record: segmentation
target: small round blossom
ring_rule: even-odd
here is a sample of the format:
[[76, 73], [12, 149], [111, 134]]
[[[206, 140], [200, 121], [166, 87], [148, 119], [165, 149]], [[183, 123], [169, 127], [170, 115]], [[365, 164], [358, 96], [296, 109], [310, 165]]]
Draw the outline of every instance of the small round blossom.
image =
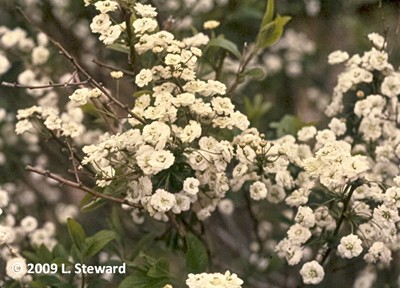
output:
[[306, 242], [312, 235], [309, 229], [297, 223], [293, 225], [292, 225], [287, 232], [288, 238], [291, 243], [298, 245], [300, 245]]
[[27, 216], [21, 220], [20, 225], [24, 232], [29, 233], [33, 231], [38, 227], [38, 223], [36, 219], [34, 217], [30, 216]]
[[305, 142], [312, 139], [316, 134], [317, 133], [317, 129], [313, 126], [307, 126], [302, 128], [297, 132], [297, 136], [300, 141]]
[[328, 57], [328, 63], [332, 65], [335, 64], [343, 63], [344, 62], [348, 59], [349, 59], [349, 55], [347, 52], [343, 52], [343, 51], [338, 50], [336, 51], [331, 53]]
[[320, 283], [323, 279], [325, 274], [323, 268], [316, 260], [309, 262], [305, 263], [300, 271], [300, 273], [305, 284], [316, 284]]
[[16, 257], [8, 260], [6, 266], [6, 275], [15, 280], [19, 280], [25, 276], [27, 272], [27, 266], [26, 261], [24, 258], [20, 257]]
[[367, 37], [369, 37], [368, 38], [376, 48], [381, 49], [386, 47], [385, 38], [377, 33], [369, 33]]
[[176, 200], [175, 196], [171, 193], [170, 193], [163, 189], [157, 189], [150, 199], [150, 205], [156, 210], [160, 212], [166, 212], [170, 210], [176, 204]]
[[217, 28], [220, 24], [220, 22], [215, 20], [210, 20], [205, 22], [204, 21], [203, 28], [206, 29], [211, 30]]
[[90, 97], [91, 95], [90, 90], [87, 88], [82, 88], [75, 90], [75, 91], [71, 96], [70, 94], [69, 99], [77, 106], [85, 105]]
[[146, 5], [136, 2], [134, 8], [137, 14], [143, 17], [153, 18], [157, 16], [156, 8], [151, 6], [152, 5]]
[[119, 79], [123, 77], [124, 73], [120, 71], [114, 71], [110, 72], [111, 77], [115, 79]]
[[94, 4], [95, 8], [102, 13], [106, 13], [114, 11], [118, 9], [118, 4], [116, 1], [106, 0], [104, 1], [98, 1], [95, 3]]
[[143, 34], [149, 32], [154, 32], [157, 27], [158, 26], [157, 21], [151, 18], [140, 18], [136, 20], [133, 23], [134, 32], [138, 34]]
[[152, 73], [150, 69], [143, 69], [138, 73], [135, 78], [135, 82], [138, 87], [143, 87], [147, 85], [151, 80], [152, 82], [153, 77]]
[[266, 186], [263, 182], [259, 181], [256, 181], [251, 185], [249, 190], [250, 192], [250, 197], [253, 199], [258, 201], [259, 200], [265, 199], [267, 197], [268, 191]]
[[48, 49], [42, 46], [37, 46], [39, 47], [35, 47], [32, 51], [32, 63], [36, 65], [40, 65], [44, 63], [48, 60], [50, 53]]
[[4, 55], [0, 54], [0, 75], [1, 75], [8, 71], [8, 70], [11, 66], [11, 63], [9, 61]]
[[102, 33], [106, 31], [112, 24], [112, 23], [108, 14], [101, 14], [94, 17], [91, 24], [90, 23], [90, 27], [93, 33]]
[[186, 178], [183, 183], [183, 188], [184, 192], [192, 196], [197, 194], [199, 192], [199, 188], [200, 182], [198, 179], [191, 177], [187, 178]]
[[295, 221], [305, 227], [310, 228], [314, 226], [315, 224], [315, 216], [312, 209], [310, 207], [300, 206], [298, 209], [298, 211], [295, 217]]
[[343, 237], [342, 238], [338, 247], [338, 251], [341, 257], [346, 258], [351, 258], [356, 257], [360, 255], [363, 249], [362, 246], [362, 242], [357, 235], [351, 234], [350, 235]]
[[374, 242], [370, 249], [369, 249], [367, 254], [365, 254], [364, 259], [367, 263], [375, 263], [379, 260], [383, 263], [387, 265], [391, 262], [392, 258], [392, 254], [390, 249], [382, 242], [378, 241], [379, 242]]

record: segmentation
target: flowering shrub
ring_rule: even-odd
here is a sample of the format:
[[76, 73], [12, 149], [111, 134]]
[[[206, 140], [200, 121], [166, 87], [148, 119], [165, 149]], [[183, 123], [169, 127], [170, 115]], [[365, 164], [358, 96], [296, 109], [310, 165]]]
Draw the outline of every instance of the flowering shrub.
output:
[[[300, 55], [313, 53], [314, 47], [310, 41], [303, 50], [293, 46], [294, 31], [286, 34], [269, 56], [260, 55], [279, 40], [290, 17], [275, 15], [273, 1], [268, 1], [255, 42], [239, 48], [215, 30], [221, 24], [215, 20], [204, 22], [203, 31], [180, 37], [172, 21], [161, 22], [156, 7], [133, 1], [85, 1], [84, 5], [96, 12], [89, 26], [103, 44], [128, 56], [127, 68], [96, 62], [101, 68], [108, 69], [106, 86], [89, 72], [62, 44], [41, 31], [33, 41], [23, 29], [0, 28], [0, 73], [4, 74], [12, 67], [7, 55], [13, 52], [26, 57], [17, 83], [3, 82], [2, 86], [25, 89], [34, 101], [33, 106], [19, 109], [16, 114], [15, 132], [33, 153], [25, 162], [27, 171], [32, 173], [30, 182], [2, 185], [0, 192], [0, 243], [4, 248], [0, 256], [5, 261], [3, 286], [61, 287], [118, 285], [122, 287], [202, 287], [253, 287], [277, 286], [286, 276], [285, 271], [294, 265], [287, 286], [328, 283], [328, 278], [342, 265], [354, 265], [355, 287], [367, 279], [375, 280], [382, 269], [390, 269], [399, 246], [398, 226], [400, 201], [398, 104], [400, 74], [389, 61], [386, 38], [376, 33], [368, 34], [371, 49], [360, 56], [337, 50], [328, 56], [328, 64], [344, 66], [333, 92], [332, 99], [325, 112], [330, 121], [326, 129], [318, 129], [312, 125], [301, 125], [294, 135], [285, 134], [272, 139], [251, 126], [248, 117], [238, 110], [235, 100], [238, 87], [250, 78], [262, 78], [255, 62], [261, 60], [270, 64], [277, 51], [291, 49]], [[79, 214], [77, 205], [60, 203], [60, 191], [54, 192], [56, 184], [67, 187], [66, 193], [84, 192], [79, 205], [83, 211], [101, 210], [101, 230], [94, 231], [74, 220]], [[28, 206], [35, 202], [36, 193], [28, 192], [22, 198], [19, 194], [27, 186], [46, 191], [43, 205], [61, 225], [58, 229], [52, 221], [41, 223], [29, 212]], [[43, 138], [61, 147], [66, 160], [58, 167], [53, 167], [52, 160], [41, 154]], [[221, 239], [260, 273], [249, 272], [236, 263], [217, 263], [231, 261], [219, 243]], [[71, 71], [53, 72], [45, 68], [58, 50], [69, 63]], [[232, 218], [244, 211], [245, 227], [240, 227]], [[243, 247], [241, 239], [247, 234], [251, 241], [249, 247]], [[209, 11], [209, 7], [198, 5], [192, 12]], [[289, 74], [296, 76], [297, 66]], [[28, 21], [34, 22], [21, 10]]]

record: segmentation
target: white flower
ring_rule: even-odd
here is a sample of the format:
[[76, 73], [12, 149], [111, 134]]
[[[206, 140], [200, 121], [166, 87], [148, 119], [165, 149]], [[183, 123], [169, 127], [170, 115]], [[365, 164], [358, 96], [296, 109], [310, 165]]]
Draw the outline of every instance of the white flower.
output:
[[152, 5], [144, 5], [140, 3], [136, 2], [134, 8], [138, 15], [139, 15], [142, 17], [153, 18], [157, 16], [156, 8], [151, 6]]
[[250, 197], [255, 200], [261, 200], [266, 198], [268, 193], [267, 187], [266, 186], [263, 182], [259, 181], [257, 181], [252, 184], [251, 185], [249, 189], [250, 193]]
[[13, 238], [13, 234], [11, 232], [9, 227], [0, 225], [0, 245], [2, 245], [6, 243], [10, 243]]
[[15, 131], [18, 135], [30, 130], [34, 127], [28, 119], [25, 119], [23, 120], [18, 121], [15, 127]]
[[300, 206], [298, 209], [298, 211], [295, 217], [295, 221], [303, 226], [307, 228], [310, 228], [314, 226], [315, 224], [315, 216], [312, 209], [309, 207], [304, 206]]
[[349, 235], [341, 238], [340, 244], [337, 249], [341, 257], [346, 258], [351, 258], [356, 257], [360, 255], [363, 249], [362, 246], [362, 242], [357, 235], [351, 234]]
[[199, 191], [199, 188], [200, 182], [198, 179], [191, 177], [187, 178], [186, 178], [183, 183], [183, 191], [189, 195], [192, 196], [196, 195]]
[[90, 23], [90, 27], [93, 33], [103, 33], [107, 31], [108, 29], [112, 24], [112, 23], [108, 14], [101, 14], [94, 17], [91, 24]]
[[220, 24], [220, 22], [215, 20], [210, 20], [203, 23], [203, 28], [206, 29], [212, 30], [213, 29], [217, 28]]
[[124, 73], [120, 71], [114, 71], [110, 72], [111, 77], [115, 79], [119, 79], [123, 77]]
[[222, 199], [218, 204], [218, 210], [221, 214], [228, 215], [232, 215], [233, 212], [235, 207], [233, 201], [230, 199]]
[[391, 98], [395, 97], [400, 94], [400, 75], [399, 73], [395, 73], [386, 77], [385, 78], [381, 85], [381, 93]]
[[32, 51], [32, 63], [35, 65], [39, 65], [44, 63], [48, 60], [50, 53], [48, 49], [42, 46], [37, 46], [39, 47], [35, 47]]
[[105, 13], [117, 10], [118, 8], [118, 3], [114, 1], [108, 0], [104, 0], [106, 1], [98, 1], [94, 3], [95, 8], [101, 13]]
[[287, 232], [288, 238], [291, 243], [298, 245], [300, 245], [306, 242], [312, 235], [309, 229], [297, 223], [293, 225], [292, 225]]
[[149, 82], [153, 80], [153, 76], [151, 70], [149, 69], [143, 69], [138, 73], [135, 78], [135, 82], [138, 87], [142, 87], [146, 86]]
[[113, 25], [109, 27], [108, 26], [107, 30], [101, 32], [99, 39], [101, 41], [106, 45], [108, 45], [112, 44], [118, 39], [122, 32], [122, 26], [120, 25]]
[[16, 257], [8, 260], [6, 266], [6, 275], [15, 280], [19, 280], [25, 276], [27, 272], [27, 266], [26, 261], [24, 258], [20, 257]]
[[380, 35], [377, 33], [369, 33], [368, 36], [368, 38], [376, 48], [381, 49], [386, 47], [385, 38]]
[[33, 231], [38, 227], [38, 223], [36, 219], [34, 217], [30, 216], [27, 216], [21, 220], [20, 225], [24, 232], [29, 233]]
[[169, 139], [171, 132], [171, 131], [170, 127], [166, 124], [162, 122], [158, 121], [155, 121], [150, 124], [144, 127], [142, 132], [143, 140], [148, 143], [154, 146], [156, 150], [163, 149]]
[[201, 126], [198, 122], [191, 120], [190, 120], [188, 125], [184, 127], [184, 128], [180, 134], [179, 137], [184, 143], [190, 143], [201, 136], [201, 132], [202, 132]]
[[91, 91], [87, 88], [81, 88], [76, 90], [75, 90], [73, 94], [69, 96], [69, 99], [77, 106], [85, 105], [90, 97], [91, 95]]
[[147, 18], [142, 18], [136, 19], [133, 23], [134, 32], [138, 34], [143, 34], [147, 32], [154, 32], [157, 27], [158, 26], [157, 21], [151, 18], [145, 17]]
[[343, 51], [338, 50], [333, 52], [328, 56], [328, 63], [332, 65], [335, 64], [343, 63], [344, 62], [348, 59], [349, 59], [349, 55], [347, 52], [343, 52]]
[[364, 255], [364, 260], [368, 263], [375, 263], [379, 260], [383, 263], [387, 265], [390, 264], [390, 263], [392, 259], [391, 254], [392, 254], [390, 249], [382, 242], [378, 241], [379, 242], [374, 242], [373, 244], [368, 251], [368, 253]]
[[176, 203], [176, 199], [174, 195], [175, 194], [170, 193], [165, 190], [161, 189], [157, 189], [150, 199], [150, 205], [156, 210], [160, 212], [166, 212], [170, 210]]
[[159, 171], [167, 169], [173, 165], [175, 158], [171, 152], [170, 151], [162, 150], [155, 150], [151, 155], [149, 161], [148, 159], [148, 163], [152, 168], [155, 173], [158, 173]]
[[214, 111], [218, 114], [224, 114], [228, 115], [234, 112], [234, 110], [235, 106], [232, 103], [230, 99], [231, 98], [221, 97], [216, 97], [211, 100], [211, 104], [213, 108]]
[[213, 273], [189, 274], [185, 284], [190, 288], [224, 288], [222, 287], [231, 288], [241, 288], [244, 281], [238, 278], [236, 274], [232, 274], [228, 271], [226, 271], [225, 274], [217, 273]]
[[0, 75], [1, 75], [8, 71], [8, 70], [11, 66], [11, 65], [9, 61], [4, 55], [0, 54]]
[[315, 261], [308, 262], [304, 264], [300, 271], [300, 276], [301, 274], [304, 283], [307, 284], [316, 284], [320, 283], [323, 279], [325, 274], [323, 268], [318, 262], [314, 260]]
[[346, 123], [337, 118], [332, 118], [328, 126], [333, 131], [336, 136], [340, 136], [344, 134], [346, 131]]

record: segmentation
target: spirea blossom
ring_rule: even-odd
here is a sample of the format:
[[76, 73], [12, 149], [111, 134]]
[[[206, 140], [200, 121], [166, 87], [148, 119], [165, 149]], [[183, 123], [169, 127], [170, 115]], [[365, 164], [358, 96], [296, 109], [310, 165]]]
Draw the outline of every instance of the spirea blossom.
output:
[[341, 257], [346, 258], [351, 258], [356, 257], [360, 255], [363, 249], [362, 246], [362, 242], [357, 235], [351, 234], [350, 235], [343, 237], [342, 238], [339, 245], [337, 249]]
[[237, 275], [233, 273], [233, 274], [226, 270], [225, 274], [217, 273], [212, 273], [190, 274], [188, 275], [188, 279], [186, 280], [186, 284], [190, 288], [201, 288], [208, 287], [210, 288], [215, 287], [238, 288], [242, 287], [243, 281]]
[[325, 273], [323, 267], [316, 261], [312, 261], [304, 264], [300, 271], [300, 276], [301, 274], [304, 283], [307, 284], [316, 284], [320, 283], [323, 279], [325, 275]]

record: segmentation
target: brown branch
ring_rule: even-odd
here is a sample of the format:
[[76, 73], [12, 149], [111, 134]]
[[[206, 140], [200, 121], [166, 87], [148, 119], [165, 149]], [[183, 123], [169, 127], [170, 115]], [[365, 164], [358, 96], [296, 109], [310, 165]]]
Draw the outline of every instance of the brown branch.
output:
[[116, 197], [98, 192], [93, 190], [86, 186], [85, 186], [81, 183], [74, 182], [66, 179], [60, 176], [45, 170], [27, 165], [25, 169], [28, 171], [39, 174], [52, 179], [55, 180], [61, 184], [64, 184], [70, 187], [72, 187], [90, 194], [91, 195], [96, 198], [100, 198], [114, 202], [119, 204], [123, 204], [136, 208], [142, 208], [142, 206], [141, 205], [132, 203], [125, 199]]
[[65, 87], [78, 86], [88, 84], [88, 80], [86, 80], [81, 82], [67, 83], [69, 82], [63, 83], [53, 83], [49, 82], [49, 84], [45, 85], [32, 86], [30, 85], [22, 85], [17, 83], [1, 82], [1, 86], [13, 88], [17, 88], [36, 89], [43, 89], [50, 88]]
[[176, 230], [181, 238], [184, 239], [186, 236], [186, 231], [184, 225], [180, 222], [178, 222], [178, 221], [175, 214], [170, 211], [169, 210], [166, 214], [169, 220], [173, 225]]

